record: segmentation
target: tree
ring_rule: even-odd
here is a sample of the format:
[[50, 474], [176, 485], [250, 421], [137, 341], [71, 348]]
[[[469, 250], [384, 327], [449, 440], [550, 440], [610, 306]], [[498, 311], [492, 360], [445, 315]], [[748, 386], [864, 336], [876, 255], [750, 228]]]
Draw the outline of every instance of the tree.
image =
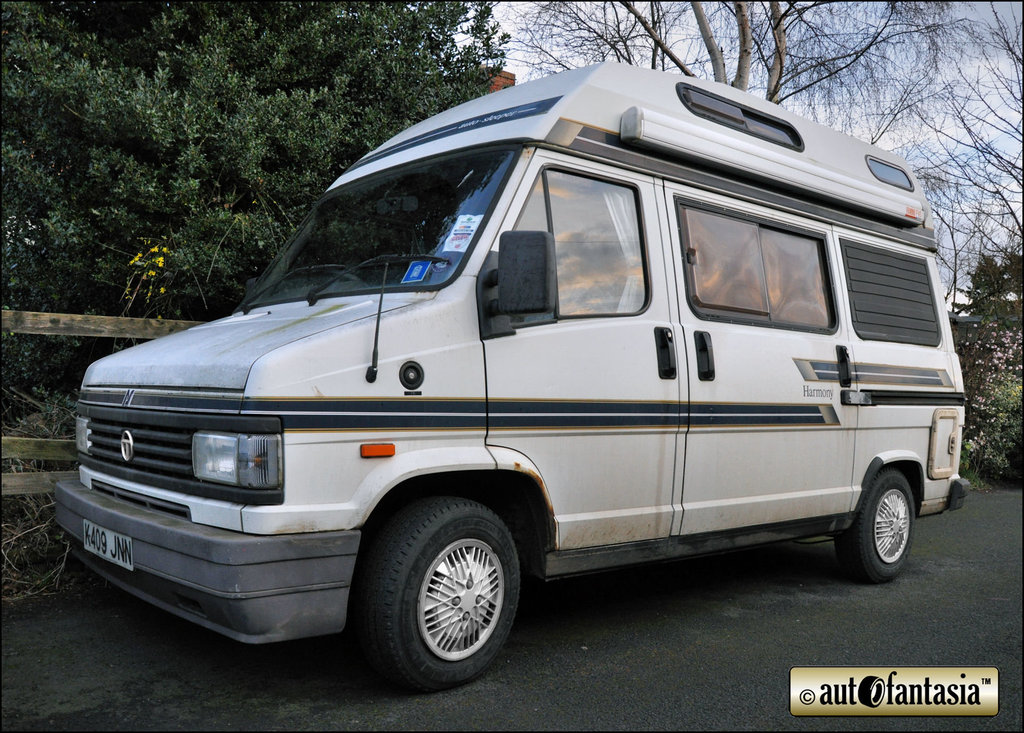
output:
[[924, 155], [921, 173], [928, 186], [941, 225], [940, 252], [952, 293], [967, 293], [966, 303], [955, 305], [957, 311], [963, 306], [978, 316], [1021, 315], [1022, 189], [1022, 78], [1021, 17], [1000, 15], [992, 8], [991, 18], [967, 27], [976, 55], [965, 54], [952, 79], [941, 89], [941, 113], [919, 118], [934, 133], [934, 143]]
[[[515, 24], [519, 48], [527, 62], [543, 74], [605, 60], [679, 71], [685, 75], [704, 76], [746, 91], [759, 91], [776, 104], [795, 96], [812, 94], [817, 102], [843, 103], [855, 80], [870, 87], [870, 93], [906, 104], [922, 76], [933, 69], [944, 44], [958, 31], [950, 22], [951, 3], [945, 2], [924, 4], [911, 2], [861, 3], [837, 2], [658, 2], [636, 3], [625, 0], [618, 2], [540, 2], [527, 4]], [[908, 80], [904, 71], [914, 62], [917, 74]]]
[[959, 319], [958, 350], [964, 378], [966, 418], [962, 458], [965, 469], [990, 478], [1021, 477], [1021, 373], [1022, 239], [1021, 221], [1022, 85], [1021, 20], [1019, 14], [1000, 15], [993, 4], [987, 18], [968, 27], [971, 41], [954, 75], [941, 93], [943, 114], [921, 119], [935, 134], [935, 143], [928, 153], [924, 174], [941, 228], [938, 233], [939, 255], [946, 271], [954, 311], [970, 314]]
[[[501, 68], [503, 39], [485, 2], [365, 3], [243, 3], [55, 2], [3, 4], [3, 307], [14, 309], [210, 319], [227, 313], [241, 299], [244, 282], [270, 260], [317, 196], [350, 164], [402, 128], [486, 91], [490, 69]], [[76, 386], [85, 364], [96, 356], [96, 343], [4, 336], [5, 378], [32, 384]]]

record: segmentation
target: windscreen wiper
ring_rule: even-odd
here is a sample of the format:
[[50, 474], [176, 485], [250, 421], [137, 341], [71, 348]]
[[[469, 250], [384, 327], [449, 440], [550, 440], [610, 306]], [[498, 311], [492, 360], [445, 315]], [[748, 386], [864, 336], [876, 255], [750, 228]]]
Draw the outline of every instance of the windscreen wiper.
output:
[[[317, 264], [300, 267], [285, 273], [274, 285], [278, 285], [288, 279], [298, 274], [326, 270], [341, 270], [338, 273], [328, 280], [328, 284], [332, 282], [345, 271], [352, 268], [346, 265], [331, 263]], [[239, 306], [245, 315], [251, 310], [253, 302], [259, 294], [266, 291], [267, 287], [261, 290], [254, 292], [245, 298]]]
[[345, 265], [324, 265], [320, 267], [334, 268], [338, 270], [323, 283], [313, 288], [308, 292], [306, 297], [308, 305], [312, 306], [319, 299], [319, 295], [343, 275], [353, 269], [357, 269], [366, 263], [362, 263], [353, 267]]

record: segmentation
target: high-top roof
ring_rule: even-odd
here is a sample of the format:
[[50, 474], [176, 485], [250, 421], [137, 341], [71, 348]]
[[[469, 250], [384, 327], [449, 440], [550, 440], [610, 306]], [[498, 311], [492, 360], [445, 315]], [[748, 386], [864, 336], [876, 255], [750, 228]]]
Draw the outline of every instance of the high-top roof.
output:
[[904, 226], [930, 225], [930, 209], [908, 164], [897, 155], [801, 117], [767, 101], [724, 84], [611, 62], [607, 62], [516, 85], [460, 105], [404, 130], [356, 163], [335, 185], [373, 170], [446, 151], [503, 141], [531, 141], [565, 145], [566, 130], [583, 128], [617, 135], [620, 143], [669, 159], [675, 158], [772, 182], [865, 211]]

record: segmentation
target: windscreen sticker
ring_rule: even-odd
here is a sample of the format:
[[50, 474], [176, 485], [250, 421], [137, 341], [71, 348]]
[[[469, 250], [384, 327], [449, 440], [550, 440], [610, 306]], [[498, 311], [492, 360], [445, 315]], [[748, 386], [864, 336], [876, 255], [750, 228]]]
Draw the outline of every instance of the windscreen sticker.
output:
[[429, 261], [413, 261], [409, 266], [401, 281], [401, 284], [421, 282], [426, 279], [432, 263]]
[[444, 252], [465, 252], [484, 215], [460, 215], [457, 220], [452, 230], [445, 241], [443, 249]]

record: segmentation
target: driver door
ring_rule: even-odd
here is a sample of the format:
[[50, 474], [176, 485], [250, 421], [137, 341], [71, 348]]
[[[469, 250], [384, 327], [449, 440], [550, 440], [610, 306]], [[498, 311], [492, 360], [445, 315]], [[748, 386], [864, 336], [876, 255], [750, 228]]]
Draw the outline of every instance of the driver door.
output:
[[553, 154], [537, 153], [504, 229], [546, 230], [554, 235], [558, 288], [555, 311], [519, 321], [514, 334], [485, 341], [488, 399], [488, 444], [516, 450], [535, 464], [547, 490], [557, 524], [557, 547], [562, 550], [667, 537], [671, 531], [678, 498], [674, 493], [681, 390], [685, 381], [666, 367], [666, 347], [674, 351], [674, 329], [659, 236], [660, 230], [654, 180], [597, 165], [587, 166]]

